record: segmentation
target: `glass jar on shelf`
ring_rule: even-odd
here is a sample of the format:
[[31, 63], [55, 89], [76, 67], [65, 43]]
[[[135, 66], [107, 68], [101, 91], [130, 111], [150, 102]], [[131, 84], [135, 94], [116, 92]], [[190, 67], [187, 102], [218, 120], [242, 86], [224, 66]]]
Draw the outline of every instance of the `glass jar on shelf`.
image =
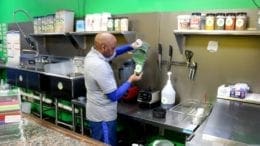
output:
[[226, 16], [225, 26], [225, 30], [234, 30], [235, 29], [236, 15], [235, 13], [227, 13]]
[[217, 13], [216, 15], [216, 19], [215, 30], [224, 30], [225, 26], [225, 13]]
[[207, 13], [206, 16], [206, 20], [205, 29], [208, 30], [214, 30], [215, 22], [215, 14], [213, 13]]
[[248, 20], [247, 13], [245, 12], [238, 12], [236, 16], [236, 21], [235, 30], [245, 30], [247, 28], [247, 24]]

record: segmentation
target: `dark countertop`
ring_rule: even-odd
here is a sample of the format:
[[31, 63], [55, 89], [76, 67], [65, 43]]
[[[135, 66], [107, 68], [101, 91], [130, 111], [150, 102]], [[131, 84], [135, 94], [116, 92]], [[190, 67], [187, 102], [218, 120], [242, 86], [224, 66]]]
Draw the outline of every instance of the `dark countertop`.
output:
[[220, 99], [217, 99], [211, 114], [208, 118], [198, 129], [194, 134], [194, 136], [191, 140], [186, 143], [187, 146], [191, 146], [204, 145], [211, 146], [219, 144], [223, 145], [236, 146], [260, 145], [259, 130], [260, 132], [260, 119], [259, 115], [260, 111], [260, 106], [255, 104], [243, 103], [243, 102]]
[[82, 74], [77, 74], [77, 72], [74, 76], [73, 74], [71, 75], [64, 75], [51, 73], [40, 70], [34, 69], [30, 69], [24, 68], [20, 66], [9, 66], [1, 64], [0, 63], [0, 68], [8, 68], [21, 70], [29, 72], [32, 72], [45, 75], [50, 76], [58, 77], [62, 78], [71, 79], [83, 79], [84, 77], [84, 75]]

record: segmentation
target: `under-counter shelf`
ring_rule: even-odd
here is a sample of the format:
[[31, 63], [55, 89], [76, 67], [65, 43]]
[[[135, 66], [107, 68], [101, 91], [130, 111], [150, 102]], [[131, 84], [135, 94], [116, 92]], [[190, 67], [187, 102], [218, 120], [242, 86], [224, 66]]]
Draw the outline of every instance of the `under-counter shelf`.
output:
[[184, 48], [186, 39], [186, 36], [191, 35], [197, 35], [214, 36], [260, 36], [260, 31], [250, 30], [236, 31], [238, 30], [174, 30], [173, 32], [175, 36], [177, 43], [178, 46], [181, 53], [183, 53]]
[[136, 38], [136, 33], [133, 31], [122, 31], [124, 32], [118, 31], [85, 31], [81, 32], [74, 32], [56, 33], [44, 33], [30, 34], [31, 37], [34, 37], [37, 42], [44, 45], [43, 47], [45, 47], [46, 40], [44, 39], [47, 37], [55, 37], [59, 36], [66, 37], [72, 44], [76, 49], [84, 49], [86, 46], [86, 39], [88, 36], [92, 37], [98, 33], [104, 32], [108, 32], [113, 34], [117, 37], [118, 36], [123, 36], [127, 43], [128, 42], [133, 42]]

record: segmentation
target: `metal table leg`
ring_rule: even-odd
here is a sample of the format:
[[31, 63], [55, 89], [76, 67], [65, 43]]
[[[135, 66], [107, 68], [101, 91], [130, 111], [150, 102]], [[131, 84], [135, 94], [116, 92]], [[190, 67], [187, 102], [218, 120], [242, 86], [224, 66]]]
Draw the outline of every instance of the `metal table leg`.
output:
[[83, 111], [82, 107], [80, 107], [80, 111], [81, 125], [81, 134], [84, 135], [84, 124]]
[[40, 95], [40, 119], [44, 118], [43, 117], [42, 114], [43, 116], [43, 94], [40, 93], [39, 97]]
[[72, 128], [75, 133], [76, 126], [75, 128], [75, 106], [72, 102]]
[[58, 122], [58, 101], [56, 97], [55, 99], [55, 123], [57, 126]]

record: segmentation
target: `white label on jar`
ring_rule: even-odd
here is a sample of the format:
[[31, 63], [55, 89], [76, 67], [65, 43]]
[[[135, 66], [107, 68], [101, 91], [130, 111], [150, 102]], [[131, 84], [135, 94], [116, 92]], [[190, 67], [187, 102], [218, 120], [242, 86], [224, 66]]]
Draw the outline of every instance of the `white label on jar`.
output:
[[233, 23], [233, 19], [231, 18], [227, 18], [226, 20], [226, 24], [227, 26], [231, 26]]
[[242, 27], [244, 24], [244, 20], [242, 19], [237, 19], [236, 22], [236, 26], [238, 27]]
[[224, 19], [217, 19], [216, 23], [218, 27], [219, 26], [224, 26], [224, 21], [225, 23]]
[[128, 31], [128, 20], [129, 19], [125, 18], [120, 20], [122, 21], [120, 22], [121, 26], [121, 31]]
[[213, 18], [210, 18], [206, 19], [206, 25], [209, 26], [213, 26], [214, 25], [214, 21]]

